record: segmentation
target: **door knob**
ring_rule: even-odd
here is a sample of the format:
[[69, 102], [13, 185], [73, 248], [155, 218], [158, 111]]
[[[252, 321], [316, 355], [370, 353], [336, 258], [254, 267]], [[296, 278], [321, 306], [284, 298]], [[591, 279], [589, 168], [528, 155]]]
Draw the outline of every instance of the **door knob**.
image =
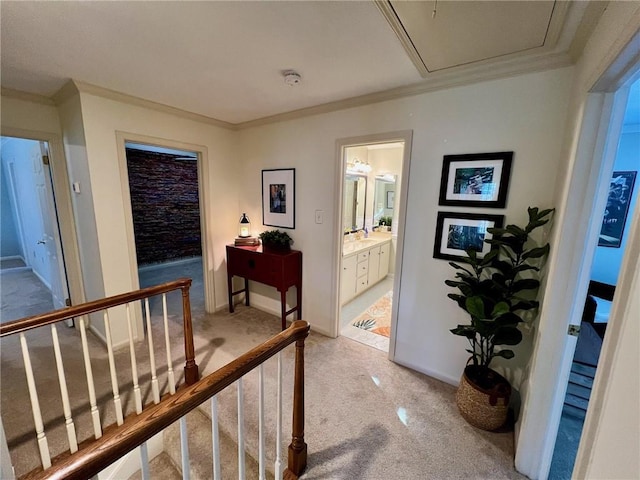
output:
[[47, 242], [43, 240], [40, 240], [36, 243], [39, 244], [44, 244]]

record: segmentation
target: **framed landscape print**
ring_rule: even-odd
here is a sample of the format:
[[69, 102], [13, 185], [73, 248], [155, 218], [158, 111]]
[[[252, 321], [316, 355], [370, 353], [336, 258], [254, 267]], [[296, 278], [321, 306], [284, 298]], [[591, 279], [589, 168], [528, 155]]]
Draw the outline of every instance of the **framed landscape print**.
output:
[[440, 190], [439, 205], [505, 208], [511, 167], [513, 152], [496, 152], [490, 153], [455, 155], [448, 155], [444, 156]]
[[295, 169], [291, 168], [289, 169], [270, 169], [262, 170], [262, 192], [263, 224], [267, 226], [295, 229]]
[[491, 250], [491, 246], [483, 241], [492, 237], [487, 228], [499, 228], [503, 226], [504, 215], [476, 214], [453, 212], [438, 212], [434, 250], [434, 258], [457, 260], [467, 256], [466, 249], [470, 248], [476, 251], [480, 259]]
[[637, 171], [620, 171], [613, 173], [611, 181], [599, 239], [598, 246], [620, 248], [627, 216], [632, 195]]

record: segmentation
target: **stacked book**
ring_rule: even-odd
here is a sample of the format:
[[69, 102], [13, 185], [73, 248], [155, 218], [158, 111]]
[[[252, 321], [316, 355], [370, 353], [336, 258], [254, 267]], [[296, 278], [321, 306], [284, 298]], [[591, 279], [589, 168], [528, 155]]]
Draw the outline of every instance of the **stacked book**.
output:
[[260, 240], [256, 237], [237, 237], [234, 242], [235, 246], [256, 246], [260, 245]]

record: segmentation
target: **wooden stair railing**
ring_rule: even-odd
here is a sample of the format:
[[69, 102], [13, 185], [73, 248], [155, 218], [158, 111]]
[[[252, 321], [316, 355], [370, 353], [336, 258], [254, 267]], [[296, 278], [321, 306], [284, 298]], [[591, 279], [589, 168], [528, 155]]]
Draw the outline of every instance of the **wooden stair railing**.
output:
[[115, 362], [114, 348], [111, 342], [109, 308], [124, 306], [126, 311], [132, 377], [136, 408], [136, 413], [140, 414], [143, 410], [134, 342], [133, 326], [129, 304], [139, 301], [144, 301], [151, 372], [151, 383], [154, 403], [159, 403], [161, 395], [156, 374], [149, 302], [150, 297], [162, 295], [162, 314], [163, 318], [167, 361], [167, 384], [170, 394], [174, 394], [176, 390], [173, 368], [173, 359], [170, 352], [169, 329], [166, 294], [180, 290], [182, 298], [184, 347], [185, 355], [184, 377], [186, 385], [194, 385], [199, 379], [199, 370], [195, 360], [195, 355], [189, 295], [189, 291], [192, 281], [188, 277], [171, 282], [105, 298], [6, 323], [0, 325], [0, 338], [15, 335], [19, 336], [35, 427], [42, 468], [46, 471], [53, 464], [45, 430], [27, 339], [24, 333], [47, 325], [51, 326], [52, 346], [54, 351], [69, 447], [68, 451], [72, 454], [78, 450], [79, 446], [74, 423], [56, 324], [65, 320], [74, 319], [79, 323], [82, 353], [86, 374], [91, 418], [95, 439], [99, 439], [103, 434], [103, 428], [109, 428], [102, 425], [96, 393], [86, 330], [87, 326], [86, 316], [98, 312], [103, 312], [116, 422], [119, 426], [124, 423], [124, 417]]
[[298, 320], [285, 330], [192, 385], [179, 390], [173, 395], [164, 397], [161, 402], [146, 409], [140, 415], [128, 417], [123, 424], [105, 433], [102, 437], [83, 449], [62, 459], [45, 471], [32, 472], [23, 478], [24, 480], [63, 479], [72, 479], [84, 480], [92, 477], [172, 424], [188, 413], [226, 388], [294, 342], [296, 350], [295, 354], [292, 433], [292, 441], [289, 447], [288, 466], [284, 473], [284, 479], [297, 479], [306, 468], [307, 454], [307, 446], [304, 440], [304, 342], [309, 333], [310, 327], [306, 321]]
[[193, 330], [190, 305], [189, 292], [192, 282], [191, 278], [182, 278], [177, 280], [142, 289], [88, 302], [80, 305], [68, 307], [37, 315], [5, 323], [0, 325], [0, 338], [10, 335], [28, 331], [35, 328], [86, 315], [157, 295], [174, 291], [180, 289], [182, 293], [185, 354], [185, 383], [194, 384], [199, 379], [198, 367], [195, 361], [195, 355], [193, 339]]

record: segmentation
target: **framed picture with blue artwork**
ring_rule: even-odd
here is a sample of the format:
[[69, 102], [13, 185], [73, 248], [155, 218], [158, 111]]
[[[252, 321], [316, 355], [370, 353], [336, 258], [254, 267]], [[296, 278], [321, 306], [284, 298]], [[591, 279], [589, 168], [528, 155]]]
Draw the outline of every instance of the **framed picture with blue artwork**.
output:
[[454, 212], [438, 212], [434, 248], [434, 258], [450, 260], [459, 260], [467, 256], [466, 250], [470, 248], [476, 251], [478, 257], [482, 258], [491, 250], [491, 246], [484, 241], [492, 238], [492, 234], [486, 231], [490, 228], [502, 228], [504, 220], [504, 215], [477, 214]]
[[513, 156], [513, 152], [496, 152], [490, 153], [455, 155], [444, 155], [440, 189], [439, 205], [498, 208], [504, 208], [506, 204], [507, 194]]
[[295, 229], [295, 168], [289, 168], [287, 169], [268, 169], [262, 170], [262, 192], [263, 224], [269, 226]]
[[598, 246], [620, 248], [621, 244], [636, 177], [637, 171], [620, 171], [613, 173], [610, 184], [606, 207], [604, 213]]

